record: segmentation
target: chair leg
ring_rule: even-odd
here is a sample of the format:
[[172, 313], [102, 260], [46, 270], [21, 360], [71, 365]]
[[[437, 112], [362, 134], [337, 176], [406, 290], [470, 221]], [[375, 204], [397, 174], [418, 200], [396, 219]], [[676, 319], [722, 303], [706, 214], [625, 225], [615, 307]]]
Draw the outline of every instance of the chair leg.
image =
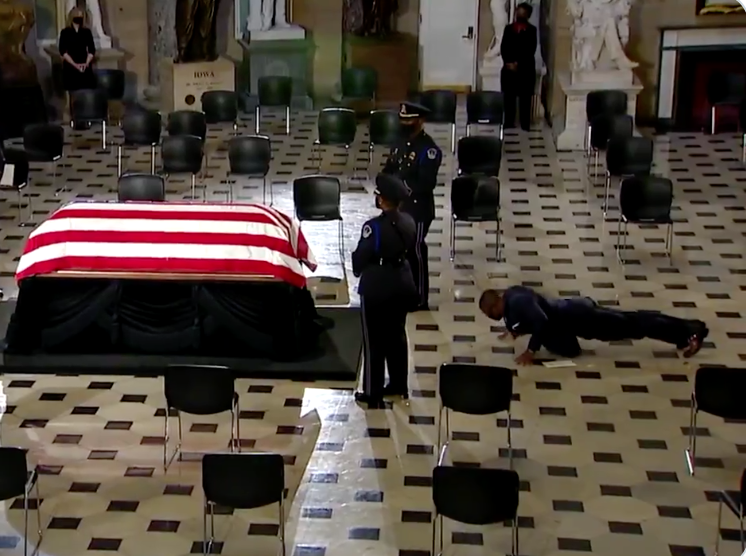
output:
[[207, 556], [210, 551], [209, 543], [208, 538], [208, 508], [209, 502], [206, 500], [204, 500], [203, 505], [203, 540], [202, 545], [203, 551], [203, 556]]
[[714, 105], [711, 107], [710, 116], [710, 132], [713, 136], [716, 132], [716, 108]]
[[507, 416], [507, 443], [508, 447], [509, 469], [512, 470], [513, 468], [513, 459], [512, 436], [512, 418], [511, 413], [512, 412], [508, 411]]
[[499, 126], [499, 136], [501, 141], [505, 140], [504, 139], [504, 126], [505, 125], [501, 124]]
[[672, 260], [673, 247], [674, 231], [674, 224], [670, 223], [667, 227], [666, 246], [666, 253], [669, 259]]
[[471, 127], [469, 123], [467, 123], [465, 133], [466, 137], [469, 137], [470, 135], [470, 127]]
[[156, 171], [156, 147], [155, 145], [151, 145], [151, 174], [155, 175]]
[[182, 435], [182, 426], [181, 413], [176, 409], [177, 425], [177, 443], [174, 452], [169, 455], [168, 452], [168, 445], [170, 437], [169, 430], [170, 413], [170, 408], [167, 407], [165, 411], [164, 426], [164, 473], [166, 473], [172, 462], [180, 457], [183, 436]]
[[714, 551], [714, 556], [719, 556], [719, 551], [721, 532], [722, 515], [723, 505], [723, 498], [721, 493], [718, 508], [718, 513], [716, 529], [716, 537]]
[[290, 106], [286, 106], [285, 113], [285, 125], [286, 135], [290, 136], [291, 130], [291, 113]]
[[226, 173], [226, 203], [232, 203], [233, 197], [233, 185], [230, 170]]
[[455, 122], [451, 124], [451, 151], [454, 155], [455, 154], [456, 150], [456, 124]]
[[237, 400], [235, 400], [231, 408], [231, 427], [229, 445], [230, 452], [241, 452], [240, 441], [240, 411]]
[[696, 443], [697, 437], [696, 433], [697, 419], [697, 415], [698, 411], [695, 397], [692, 395], [691, 399], [690, 420], [688, 440], [688, 446], [685, 453], [688, 470], [691, 476], [695, 476], [696, 466]]
[[599, 159], [599, 151], [596, 149], [594, 149], [593, 154], [593, 172], [591, 178], [591, 185], [595, 187], [596, 180], [598, 175]]
[[456, 248], [456, 219], [452, 213], [450, 220], [450, 261], [453, 262], [455, 258]]
[[344, 222], [341, 218], [338, 222], [338, 242], [340, 258], [343, 269], [345, 264], [344, 239]]
[[438, 514], [436, 509], [436, 513], [433, 519], [432, 530], [432, 539], [431, 556], [440, 556], [440, 552], [442, 549], [442, 545], [439, 547], [437, 543], [438, 534], [438, 529], [442, 529], [443, 525], [443, 521], [442, 517]]
[[191, 199], [193, 202], [196, 198], [196, 176], [195, 174], [191, 174]]
[[744, 131], [742, 138], [742, 162], [746, 164], [746, 131]]
[[261, 108], [258, 104], [255, 109], [255, 134], [259, 135], [260, 129]]
[[591, 152], [591, 136], [592, 126], [589, 124], [586, 125], [584, 141], [585, 147], [585, 153], [588, 158]]
[[279, 527], [278, 536], [281, 543], [281, 556], [286, 556], [287, 553], [286, 548], [285, 520], [285, 515], [284, 494], [278, 505], [279, 507], [278, 514], [279, 512]]
[[65, 184], [64, 180], [61, 188], [56, 189], [56, 185], [57, 173], [56, 171], [57, 167], [57, 162], [54, 160], [53, 165], [52, 188], [55, 189], [55, 197], [67, 191], [66, 182]]
[[448, 410], [443, 406], [441, 405], [439, 409], [437, 420], [437, 439], [435, 456], [436, 458], [436, 466], [440, 455], [441, 448], [442, 442], [442, 422], [443, 412]]
[[102, 123], [102, 150], [107, 150], [107, 124], [106, 120], [103, 120]]
[[[117, 176], [120, 177], [122, 176], [122, 166], [123, 148], [123, 144], [122, 146], [121, 144], [117, 146]], [[151, 171], [151, 173], [155, 173], [153, 172]]]
[[512, 551], [511, 556], [519, 556], [520, 553], [519, 548], [519, 537], [518, 520], [518, 516], [516, 515], [512, 522], [512, 526], [511, 530], [512, 534], [512, 540], [511, 547]]
[[501, 219], [499, 209], [496, 215], [496, 249], [495, 254], [497, 263], [501, 263]]
[[620, 212], [617, 222], [617, 232], [615, 244], [615, 251], [618, 259], [620, 263], [624, 264], [624, 260], [621, 253], [622, 245], [622, 228], [623, 218]]
[[608, 206], [610, 189], [611, 185], [611, 176], [607, 170], [606, 175], [604, 189], [603, 213], [604, 216], [606, 216], [608, 211]]
[[370, 169], [373, 164], [374, 154], [374, 144], [370, 142], [368, 149], [368, 153], [366, 169], [366, 176], [369, 181], [370, 179]]

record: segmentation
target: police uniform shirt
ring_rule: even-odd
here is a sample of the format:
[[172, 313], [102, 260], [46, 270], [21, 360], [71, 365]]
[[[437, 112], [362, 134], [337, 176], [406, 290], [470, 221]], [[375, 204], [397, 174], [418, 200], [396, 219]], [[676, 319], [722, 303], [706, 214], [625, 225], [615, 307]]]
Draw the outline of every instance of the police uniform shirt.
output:
[[358, 290], [361, 296], [381, 298], [416, 295], [416, 290], [410, 266], [406, 259], [406, 253], [414, 248], [416, 237], [416, 226], [411, 216], [396, 210], [388, 210], [369, 220], [363, 226], [359, 243], [352, 255], [353, 274], [361, 279]]
[[507, 331], [516, 337], [528, 334], [533, 335], [527, 348], [534, 353], [542, 347], [543, 334], [547, 333], [549, 320], [548, 313], [552, 312], [550, 303], [544, 298], [529, 288], [521, 286], [514, 286], [507, 289], [503, 295], [503, 318]]
[[425, 220], [434, 218], [435, 209], [434, 190], [437, 184], [437, 178], [442, 159], [442, 152], [433, 139], [423, 130], [414, 137], [401, 140], [391, 151], [382, 172], [399, 176], [411, 190], [410, 198], [403, 203], [402, 210], [411, 214], [418, 220]]

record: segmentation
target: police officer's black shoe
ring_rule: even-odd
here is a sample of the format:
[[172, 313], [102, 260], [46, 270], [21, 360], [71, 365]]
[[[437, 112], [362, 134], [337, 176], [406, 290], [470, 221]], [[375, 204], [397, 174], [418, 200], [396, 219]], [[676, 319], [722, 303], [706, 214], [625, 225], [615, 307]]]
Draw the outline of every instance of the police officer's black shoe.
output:
[[386, 409], [383, 399], [372, 399], [369, 395], [362, 392], [355, 392], [354, 397], [356, 402], [360, 404], [367, 404], [368, 409]]
[[383, 394], [386, 397], [399, 397], [405, 400], [409, 399], [409, 394], [407, 388], [399, 388], [393, 387], [389, 383], [384, 387]]

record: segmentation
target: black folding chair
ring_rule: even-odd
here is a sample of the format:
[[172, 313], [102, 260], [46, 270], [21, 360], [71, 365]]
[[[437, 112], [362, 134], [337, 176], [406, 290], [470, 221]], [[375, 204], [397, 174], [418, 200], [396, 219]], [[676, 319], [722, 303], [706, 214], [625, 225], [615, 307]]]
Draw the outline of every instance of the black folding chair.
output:
[[155, 174], [139, 173], [128, 173], [119, 177], [118, 182], [118, 202], [137, 201], [141, 201], [162, 202], [166, 200], [165, 187], [165, 181], [163, 177]]
[[590, 150], [590, 156], [587, 157], [586, 172], [590, 182], [595, 183], [598, 172], [600, 153], [606, 151], [610, 139], [614, 137], [632, 137], [634, 132], [634, 122], [632, 117], [628, 115], [614, 115], [602, 114], [593, 119], [590, 129], [590, 141], [588, 146]]
[[204, 92], [201, 97], [201, 101], [202, 111], [208, 124], [228, 123], [232, 124], [234, 133], [238, 126], [238, 101], [236, 93], [233, 91], [215, 90]]
[[590, 138], [592, 133], [593, 121], [599, 116], [605, 115], [608, 116], [623, 115], [627, 114], [628, 108], [628, 96], [624, 91], [616, 90], [600, 90], [589, 92], [586, 98], [586, 127], [585, 146], [586, 154], [590, 155]]
[[369, 125], [369, 136], [368, 159], [366, 169], [368, 173], [373, 162], [375, 147], [382, 146], [390, 149], [397, 144], [401, 137], [401, 125], [399, 116], [397, 111], [389, 110], [374, 110], [370, 112]]
[[484, 91], [472, 91], [467, 95], [466, 106], [467, 115], [466, 132], [466, 136], [470, 136], [470, 129], [472, 125], [486, 125], [497, 126], [499, 131], [499, 138], [502, 140], [504, 136], [504, 97], [502, 92], [482, 90]]
[[[439, 394], [441, 403], [438, 418], [438, 450], [441, 460], [450, 440], [449, 410], [470, 415], [486, 415], [507, 412], [507, 439], [510, 469], [513, 467], [513, 456], [511, 430], [511, 403], [513, 392], [513, 370], [501, 367], [452, 363], [441, 364], [439, 371]], [[442, 420], [445, 413], [445, 441], [441, 444]]]
[[[176, 135], [163, 138], [161, 152], [163, 171], [167, 178], [175, 174], [190, 174], [190, 194], [192, 199], [196, 198], [197, 182], [196, 184], [197, 175], [201, 172], [204, 158], [204, 139], [191, 135]], [[203, 199], [207, 193], [203, 187]]]
[[286, 135], [290, 135], [291, 121], [292, 79], [287, 76], [265, 76], [258, 79], [258, 101], [255, 110], [255, 134], [259, 136], [260, 132], [261, 117], [263, 108], [276, 107], [280, 107], [284, 108], [285, 114], [285, 127]]
[[476, 135], [459, 138], [457, 150], [458, 168], [458, 175], [480, 174], [495, 177], [499, 176], [503, 146], [503, 142], [499, 137], [493, 136], [484, 136]]
[[[233, 174], [248, 177], [261, 177], [263, 185], [263, 203], [266, 203], [267, 184], [267, 178], [270, 168], [272, 156], [271, 143], [269, 137], [257, 135], [253, 136], [239, 136], [231, 139], [228, 148], [229, 167], [228, 188], [228, 202], [233, 202]], [[273, 203], [273, 192], [270, 184], [270, 207]]]
[[511, 556], [518, 556], [519, 550], [518, 512], [520, 483], [518, 474], [511, 470], [474, 467], [454, 467], [443, 465], [442, 458], [433, 471], [432, 495], [435, 512], [432, 530], [432, 556], [441, 556], [444, 546], [444, 516], [459, 523], [474, 525], [491, 525], [511, 521]]
[[[166, 368], [164, 375], [164, 389], [166, 404], [164, 423], [164, 470], [168, 469], [173, 460], [180, 454], [183, 438], [181, 412], [193, 415], [214, 415], [227, 411], [231, 413], [231, 426], [229, 446], [230, 450], [241, 452], [240, 439], [239, 397], [235, 390], [235, 376], [228, 367], [174, 365]], [[175, 409], [177, 420], [177, 445], [173, 453], [169, 455], [168, 446], [170, 437], [169, 428], [170, 412]]]
[[138, 147], [143, 146], [150, 147], [151, 173], [155, 175], [156, 151], [156, 147], [160, 143], [162, 123], [160, 112], [139, 108], [135, 108], [126, 111], [122, 120], [123, 142], [118, 145], [117, 154], [117, 164], [118, 176], [122, 176], [123, 170], [122, 163], [124, 148], [128, 146]]
[[284, 462], [282, 455], [271, 453], [249, 453], [237, 454], [211, 453], [204, 456], [202, 462], [202, 482], [205, 499], [203, 509], [203, 552], [205, 556], [212, 553], [212, 547], [215, 541], [215, 528], [214, 523], [215, 507], [219, 506], [234, 509], [251, 509], [260, 508], [274, 504], [278, 504], [278, 539], [281, 543], [281, 555], [286, 556], [284, 499], [285, 495]]
[[[0, 190], [7, 190], [16, 191], [18, 202], [17, 211], [18, 209], [19, 227], [27, 227], [34, 226], [33, 215], [32, 196], [23, 194], [28, 185], [29, 175], [29, 163], [26, 155], [24, 151], [17, 149], [4, 149], [0, 146], [0, 186]], [[25, 196], [27, 200], [27, 218], [23, 219], [23, 202]], [[9, 180], [5, 175], [6, 172], [12, 172], [12, 180], [8, 183], [3, 183], [3, 180]]]
[[746, 369], [742, 368], [718, 367], [700, 367], [695, 374], [694, 386], [691, 398], [691, 403], [688, 447], [685, 454], [688, 470], [691, 475], [695, 475], [696, 465], [696, 444], [697, 436], [696, 431], [698, 414], [702, 412], [725, 419], [742, 421], [746, 419], [746, 405], [743, 400], [743, 379]]
[[666, 226], [665, 251], [669, 259], [672, 257], [673, 243], [673, 229], [674, 223], [671, 217], [671, 213], [673, 197], [673, 182], [668, 178], [653, 176], [630, 177], [621, 181], [619, 199], [620, 212], [618, 220], [616, 243], [616, 252], [620, 262], [625, 263], [623, 253], [627, 250], [628, 224], [649, 225], [653, 224]]
[[32, 490], [36, 499], [37, 526], [38, 540], [33, 554], [37, 553], [43, 537], [40, 510], [41, 499], [38, 482], [39, 477], [38, 468], [34, 467], [29, 470], [26, 458], [26, 452], [20, 448], [12, 447], [0, 447], [0, 500], [5, 501], [22, 497], [24, 513], [24, 531], [23, 538], [24, 548], [23, 555], [28, 556], [29, 550], [29, 514]]
[[59, 125], [41, 123], [39, 124], [32, 124], [24, 128], [23, 141], [23, 151], [28, 162], [31, 163], [52, 163], [52, 188], [55, 189], [55, 195], [68, 191], [64, 182], [61, 188], [56, 188], [57, 170], [58, 162], [63, 157], [64, 143], [64, 128]]
[[608, 142], [606, 152], [606, 175], [604, 189], [603, 214], [608, 214], [609, 200], [612, 178], [620, 180], [626, 177], [638, 177], [650, 175], [652, 170], [654, 151], [654, 144], [652, 139], [641, 137], [634, 136], [630, 137], [611, 137]]
[[742, 134], [741, 143], [742, 154], [741, 158], [743, 163], [746, 163], [746, 98], [744, 98], [740, 105], [739, 112], [740, 129]]
[[71, 99], [72, 115], [71, 126], [75, 127], [75, 124], [80, 124], [89, 125], [100, 121], [102, 128], [101, 143], [103, 151], [107, 149], [107, 125], [109, 108], [108, 103], [109, 99], [106, 89], [82, 89], [71, 92]]
[[744, 504], [746, 501], [746, 470], [744, 470], [741, 476], [740, 485], [740, 490], [736, 491], [732, 491], [724, 490], [719, 493], [719, 503], [717, 523], [717, 533], [714, 552], [714, 556], [718, 556], [721, 537], [722, 510], [724, 505], [739, 519], [739, 531], [740, 535], [741, 551], [746, 551], [746, 536], [744, 530]]
[[471, 223], [488, 222], [496, 222], [496, 239], [495, 254], [496, 262], [500, 262], [501, 249], [500, 194], [500, 183], [497, 177], [481, 175], [463, 175], [452, 179], [451, 198], [450, 261], [454, 260], [456, 253], [456, 227], [458, 221]]
[[429, 90], [421, 92], [417, 96], [417, 101], [427, 108], [431, 112], [427, 115], [426, 122], [437, 124], [449, 124], [451, 127], [451, 152], [455, 154], [456, 144], [456, 126], [457, 96], [455, 92], [448, 90]]
[[310, 221], [316, 222], [333, 221], [338, 221], [338, 242], [340, 258], [344, 270], [344, 224], [341, 214], [341, 184], [338, 178], [331, 176], [313, 175], [295, 179], [293, 183], [293, 198], [296, 216], [299, 222]]
[[717, 114], [718, 108], [731, 106], [737, 106], [743, 102], [746, 97], [746, 73], [740, 72], [714, 72], [709, 78], [707, 84], [707, 99], [710, 106], [710, 131], [713, 136], [716, 132]]
[[[345, 168], [349, 162], [350, 147], [354, 142], [357, 129], [357, 117], [354, 111], [348, 108], [336, 107], [322, 109], [319, 113], [317, 127], [317, 139], [313, 142], [312, 153], [312, 160], [316, 157], [318, 170], [320, 171], [322, 162], [322, 147], [327, 146], [343, 147], [345, 154]], [[353, 178], [355, 175], [355, 168], [353, 159]]]
[[205, 114], [202, 112], [187, 110], [181, 110], [169, 113], [167, 117], [166, 130], [169, 136], [181, 136], [185, 135], [199, 137], [204, 143], [207, 133], [207, 122]]

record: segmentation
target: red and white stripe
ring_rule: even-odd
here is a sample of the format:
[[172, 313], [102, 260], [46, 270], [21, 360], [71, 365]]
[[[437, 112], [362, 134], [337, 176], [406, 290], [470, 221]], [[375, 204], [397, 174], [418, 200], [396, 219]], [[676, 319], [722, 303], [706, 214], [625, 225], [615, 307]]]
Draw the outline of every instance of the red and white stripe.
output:
[[315, 271], [317, 264], [297, 221], [270, 207], [254, 204], [236, 205], [176, 203], [122, 203], [74, 202], [59, 209], [30, 234], [16, 271], [16, 280], [61, 271], [86, 271], [140, 273], [261, 275], [271, 277], [305, 288], [306, 280], [302, 266]]

